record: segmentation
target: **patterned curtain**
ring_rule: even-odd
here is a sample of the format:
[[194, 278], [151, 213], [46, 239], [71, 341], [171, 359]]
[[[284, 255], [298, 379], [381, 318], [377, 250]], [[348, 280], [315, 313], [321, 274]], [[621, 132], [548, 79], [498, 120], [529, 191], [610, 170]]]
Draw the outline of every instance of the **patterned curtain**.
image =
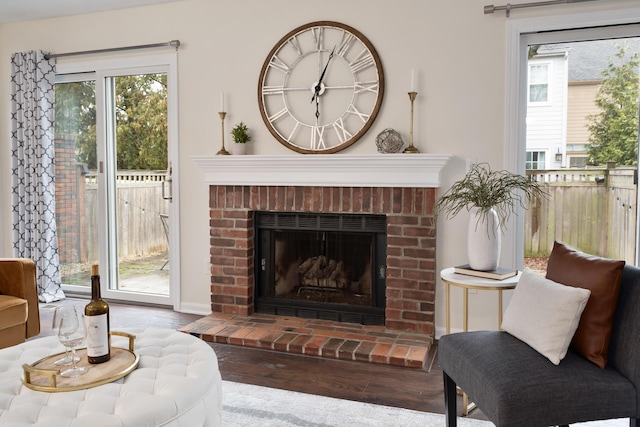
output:
[[54, 125], [54, 92], [55, 60], [45, 60], [44, 52], [38, 51], [12, 54], [11, 95], [12, 188], [12, 207], [14, 256], [33, 259], [36, 264], [39, 300], [43, 302], [51, 302], [65, 298], [61, 285], [55, 217]]

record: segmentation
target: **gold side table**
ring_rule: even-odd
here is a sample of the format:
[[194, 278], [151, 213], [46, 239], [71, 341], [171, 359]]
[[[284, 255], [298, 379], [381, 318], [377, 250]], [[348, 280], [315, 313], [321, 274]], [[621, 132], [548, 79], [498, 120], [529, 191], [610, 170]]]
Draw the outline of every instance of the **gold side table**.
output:
[[[503, 313], [503, 291], [514, 289], [521, 276], [522, 272], [518, 272], [516, 276], [501, 280], [483, 278], [455, 273], [454, 267], [444, 269], [440, 272], [441, 278], [446, 286], [446, 334], [451, 333], [451, 325], [450, 290], [451, 286], [462, 288], [463, 292], [463, 331], [468, 332], [468, 289], [498, 291], [498, 320], [497, 329], [499, 330], [501, 326]], [[463, 391], [463, 415], [467, 416], [469, 412], [476, 407], [473, 403], [468, 403], [468, 396]]]

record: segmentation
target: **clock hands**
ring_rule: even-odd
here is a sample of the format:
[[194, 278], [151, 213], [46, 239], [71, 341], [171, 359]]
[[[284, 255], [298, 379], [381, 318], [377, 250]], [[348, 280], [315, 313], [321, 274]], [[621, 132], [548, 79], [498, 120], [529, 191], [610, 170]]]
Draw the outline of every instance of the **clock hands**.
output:
[[[314, 89], [314, 93], [312, 97], [311, 101], [312, 103], [315, 99], [317, 102], [317, 98], [321, 89], [321, 85], [329, 64], [334, 54], [335, 50], [335, 45], [320, 76], [319, 80]], [[316, 115], [318, 115], [318, 112], [316, 112]], [[318, 105], [316, 101], [316, 106]]]

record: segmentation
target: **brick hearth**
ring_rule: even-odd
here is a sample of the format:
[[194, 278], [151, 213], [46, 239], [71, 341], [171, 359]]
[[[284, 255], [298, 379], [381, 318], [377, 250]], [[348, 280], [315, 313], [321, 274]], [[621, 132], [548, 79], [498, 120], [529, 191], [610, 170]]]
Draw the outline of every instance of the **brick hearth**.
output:
[[412, 368], [424, 368], [432, 341], [431, 337], [425, 334], [405, 333], [380, 326], [370, 326], [311, 319], [291, 318], [262, 314], [254, 314], [249, 316], [215, 313], [180, 329], [208, 342], [236, 345], [328, 358], [384, 364]]

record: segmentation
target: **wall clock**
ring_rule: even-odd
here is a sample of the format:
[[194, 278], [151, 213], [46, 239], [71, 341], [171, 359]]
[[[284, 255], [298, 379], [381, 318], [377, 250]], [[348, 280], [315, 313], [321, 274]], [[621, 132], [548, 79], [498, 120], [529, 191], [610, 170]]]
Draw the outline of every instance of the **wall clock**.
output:
[[373, 123], [380, 109], [384, 93], [384, 76], [381, 61], [372, 44], [362, 33], [347, 25], [330, 21], [319, 21], [303, 25], [291, 31], [278, 41], [267, 56], [260, 73], [258, 88], [258, 102], [263, 121], [273, 136], [286, 147], [301, 153], [334, 153], [351, 145], [363, 136]]

